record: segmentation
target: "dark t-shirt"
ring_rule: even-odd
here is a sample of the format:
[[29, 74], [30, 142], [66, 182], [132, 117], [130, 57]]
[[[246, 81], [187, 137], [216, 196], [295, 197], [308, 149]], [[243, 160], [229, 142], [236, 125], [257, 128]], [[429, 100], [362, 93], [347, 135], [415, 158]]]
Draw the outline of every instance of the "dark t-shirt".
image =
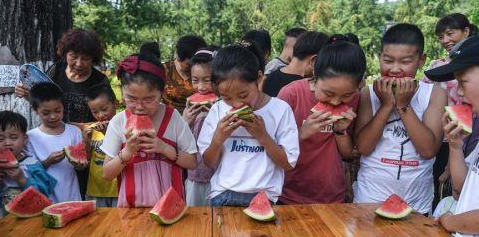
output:
[[105, 75], [93, 67], [91, 75], [86, 81], [77, 83], [68, 79], [65, 71], [67, 66], [66, 62], [62, 61], [54, 65], [47, 70], [47, 75], [64, 91], [65, 107], [65, 116], [63, 120], [66, 122], [91, 122], [95, 120], [87, 104], [86, 97], [89, 88], [95, 85], [104, 83], [109, 85], [109, 81]]
[[285, 86], [294, 81], [302, 79], [303, 77], [299, 75], [293, 74], [283, 73], [280, 68], [280, 70], [275, 71], [268, 75], [263, 86], [263, 92], [269, 95], [269, 96], [276, 97], [281, 89]]

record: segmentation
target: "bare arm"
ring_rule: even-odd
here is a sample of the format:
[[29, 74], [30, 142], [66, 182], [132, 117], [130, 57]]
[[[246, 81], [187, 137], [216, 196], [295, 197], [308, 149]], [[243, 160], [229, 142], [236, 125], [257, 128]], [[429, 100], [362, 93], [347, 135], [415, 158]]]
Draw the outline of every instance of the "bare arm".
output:
[[448, 213], [440, 217], [439, 222], [447, 231], [452, 232], [457, 232], [465, 234], [469, 234], [473, 235], [475, 234], [479, 234], [479, 209], [470, 211], [455, 215]]
[[263, 145], [268, 156], [274, 163], [282, 168], [287, 171], [293, 169], [293, 167], [289, 164], [286, 153], [281, 146], [279, 146], [267, 133], [265, 136], [259, 139], [258, 139], [261, 145]]

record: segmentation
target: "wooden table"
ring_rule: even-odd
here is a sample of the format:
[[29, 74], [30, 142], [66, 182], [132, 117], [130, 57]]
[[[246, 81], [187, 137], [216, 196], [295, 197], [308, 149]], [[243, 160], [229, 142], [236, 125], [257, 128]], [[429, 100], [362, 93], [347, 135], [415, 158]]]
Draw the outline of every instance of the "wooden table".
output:
[[41, 216], [27, 219], [19, 219], [10, 215], [0, 221], [0, 236], [18, 236], [22, 237], [39, 236], [165, 236], [184, 237], [193, 236], [197, 237], [242, 236], [260, 237], [285, 236], [368, 236], [425, 236], [429, 237], [440, 236], [449, 236], [443, 229], [434, 224], [433, 220], [418, 214], [413, 214], [403, 220], [395, 221], [379, 218], [373, 212], [379, 204], [316, 204], [318, 205], [274, 206], [277, 219], [272, 222], [263, 223], [251, 219], [242, 212], [243, 208], [237, 207], [221, 207], [217, 208], [201, 207], [190, 207], [183, 218], [177, 223], [167, 226], [160, 226], [150, 218], [148, 212], [151, 208], [99, 208], [96, 212], [72, 222], [60, 229], [50, 229], [42, 227]]

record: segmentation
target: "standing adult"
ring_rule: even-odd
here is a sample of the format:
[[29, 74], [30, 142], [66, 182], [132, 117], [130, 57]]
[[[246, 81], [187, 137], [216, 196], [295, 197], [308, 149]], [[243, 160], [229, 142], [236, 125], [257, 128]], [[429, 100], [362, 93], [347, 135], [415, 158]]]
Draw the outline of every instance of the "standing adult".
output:
[[265, 74], [266, 76], [275, 71], [283, 67], [288, 65], [291, 62], [293, 53], [293, 48], [296, 42], [297, 42], [297, 38], [302, 34], [306, 32], [307, 31], [303, 28], [291, 28], [285, 32], [285, 38], [283, 48], [281, 54], [277, 57], [276, 57], [267, 63], [265, 70]]
[[191, 67], [190, 60], [199, 49], [207, 46], [205, 40], [198, 36], [188, 35], [180, 38], [176, 45], [176, 58], [165, 63], [164, 66], [166, 70], [166, 84], [162, 99], [164, 103], [176, 108], [181, 114], [185, 108], [186, 102], [186, 98], [194, 93], [194, 90], [190, 79], [191, 75]]
[[[95, 120], [87, 104], [87, 92], [90, 87], [101, 84], [109, 84], [107, 77], [92, 65], [97, 65], [101, 62], [103, 54], [103, 46], [98, 36], [95, 32], [83, 29], [71, 29], [64, 34], [57, 44], [57, 55], [62, 59], [53, 65], [47, 70], [47, 75], [64, 91], [65, 110], [64, 121], [70, 123], [78, 123], [93, 122]], [[86, 187], [88, 180], [89, 168], [82, 171], [76, 171], [79, 183], [81, 195], [83, 200], [85, 199]], [[18, 84], [15, 89], [15, 94], [20, 97], [26, 97], [30, 91], [24, 85]]]

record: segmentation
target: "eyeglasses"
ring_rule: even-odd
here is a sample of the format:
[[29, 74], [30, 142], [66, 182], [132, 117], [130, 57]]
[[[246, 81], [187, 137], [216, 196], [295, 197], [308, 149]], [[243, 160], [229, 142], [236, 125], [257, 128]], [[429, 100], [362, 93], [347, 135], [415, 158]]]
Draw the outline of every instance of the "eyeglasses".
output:
[[158, 104], [159, 96], [151, 97], [144, 99], [130, 98], [127, 96], [125, 96], [124, 99], [127, 106], [137, 106], [140, 104], [144, 105], [145, 106], [151, 106], [156, 104], [157, 102]]

